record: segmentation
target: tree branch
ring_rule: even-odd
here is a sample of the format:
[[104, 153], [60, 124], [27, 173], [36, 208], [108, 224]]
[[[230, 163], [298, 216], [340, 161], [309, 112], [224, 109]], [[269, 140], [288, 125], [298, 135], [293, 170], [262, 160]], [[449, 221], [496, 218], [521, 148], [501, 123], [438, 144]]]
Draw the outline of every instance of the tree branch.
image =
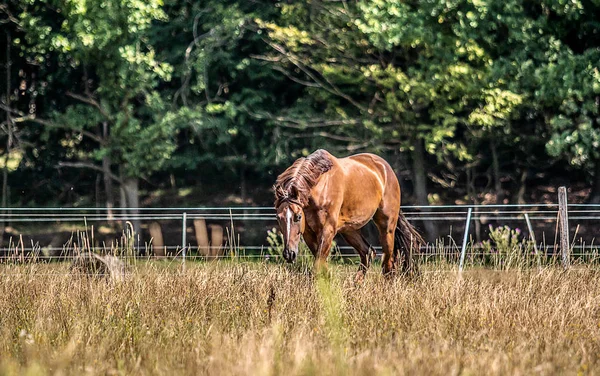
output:
[[97, 142], [102, 145], [104, 145], [104, 140], [100, 137], [93, 133], [83, 129], [74, 129], [67, 127], [65, 127], [50, 121], [42, 119], [38, 119], [35, 114], [28, 115], [20, 111], [10, 108], [6, 106], [2, 103], [0, 103], [0, 109], [7, 111], [20, 117], [11, 118], [14, 123], [26, 122], [29, 121], [48, 127], [57, 129], [70, 130], [77, 132], [79, 132], [83, 135]]
[[298, 119], [282, 116], [276, 116], [269, 113], [257, 113], [250, 110], [244, 106], [239, 108], [244, 111], [253, 118], [262, 120], [266, 119], [280, 122], [283, 126], [296, 129], [317, 128], [334, 126], [345, 125], [357, 125], [362, 123], [360, 119], [333, 120], [321, 119]]
[[99, 102], [89, 95], [85, 97], [74, 93], [69, 91], [65, 94], [74, 99], [78, 100], [82, 102], [90, 105], [98, 109], [103, 116], [107, 119], [111, 119], [108, 113], [102, 107]]
[[0, 20], [0, 24], [5, 24], [11, 22], [15, 24], [16, 25], [18, 30], [22, 30], [22, 27], [18, 20], [8, 9], [8, 5], [4, 4], [0, 4], [0, 13], [6, 14], [7, 18], [6, 20]]
[[327, 138], [339, 141], [350, 142], [360, 142], [360, 140], [352, 137], [342, 136], [337, 135], [328, 133], [326, 132], [318, 132], [316, 135]]
[[118, 183], [122, 185], [122, 180], [116, 175], [109, 171], [105, 171], [102, 167], [89, 162], [59, 162], [57, 166], [59, 168], [63, 167], [84, 168], [90, 169], [98, 171], [105, 173], [112, 179]]
[[319, 86], [323, 89], [346, 100], [360, 110], [366, 112], [365, 108], [348, 95], [344, 93], [332, 82], [320, 73], [322, 80], [315, 75], [301, 60], [300, 58], [292, 53], [287, 51], [282, 45], [275, 43], [263, 38], [263, 41], [276, 51], [286, 57], [288, 61], [297, 67], [303, 72]]
[[295, 77], [287, 70], [282, 67], [277, 65], [273, 65], [272, 68], [282, 73], [291, 80], [300, 84], [304, 86], [311, 87], [320, 87], [318, 84], [300, 79]]
[[357, 143], [357, 144], [361, 142], [359, 139], [351, 137], [337, 135], [326, 132], [320, 131], [322, 132], [318, 132], [309, 134], [289, 134], [285, 137], [294, 138], [313, 138], [316, 136], [322, 137], [338, 141]]

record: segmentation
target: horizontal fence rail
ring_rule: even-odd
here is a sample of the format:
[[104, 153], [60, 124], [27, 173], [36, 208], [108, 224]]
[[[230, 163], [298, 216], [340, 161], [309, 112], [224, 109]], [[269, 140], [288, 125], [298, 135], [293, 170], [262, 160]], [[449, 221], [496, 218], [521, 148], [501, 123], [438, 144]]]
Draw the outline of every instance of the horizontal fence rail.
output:
[[[186, 235], [193, 229], [193, 221], [197, 219], [219, 223], [231, 233], [223, 233], [229, 240], [219, 249], [227, 257], [234, 256], [241, 259], [262, 259], [274, 257], [269, 252], [271, 245], [266, 242], [267, 229], [277, 227], [275, 211], [272, 207], [245, 207], [233, 207], [119, 208], [74, 207], [62, 208], [0, 208], [0, 220], [4, 228], [14, 227], [16, 232], [4, 234], [4, 241], [0, 248], [0, 260], [13, 260], [26, 254], [39, 260], [67, 260], [73, 257], [72, 247], [75, 243], [82, 250], [82, 239], [78, 239], [78, 234], [90, 232], [92, 227], [98, 229], [98, 225], [110, 223], [116, 228], [126, 228], [125, 222], [139, 222], [146, 231], [149, 223], [158, 222], [170, 228], [170, 237], [162, 249], [168, 255], [122, 255], [126, 258], [165, 258], [184, 257], [189, 260], [222, 257], [213, 255], [200, 255], [201, 251], [206, 251], [211, 248], [191, 243]], [[439, 243], [426, 245], [413, 254], [420, 257], [440, 255], [476, 257], [487, 254], [483, 246], [473, 241], [474, 222], [487, 229], [487, 223], [493, 223], [494, 227], [517, 223], [517, 227], [525, 229], [533, 227], [534, 242], [543, 254], [555, 254], [558, 246], [556, 225], [559, 211], [558, 204], [470, 205], [403, 206], [402, 210], [408, 221], [445, 223], [451, 232], [441, 237]], [[600, 204], [568, 204], [569, 221], [578, 228], [572, 230], [576, 236], [581, 227], [588, 230], [587, 237], [592, 240], [572, 241], [571, 256], [597, 255], [597, 248], [594, 244], [593, 236], [596, 226], [589, 222], [600, 221]], [[34, 236], [37, 230], [26, 226], [46, 227], [69, 225], [63, 232], [71, 231], [72, 235], [68, 243], [61, 246], [36, 243]], [[262, 241], [245, 242], [244, 235], [240, 237], [233, 232], [240, 227], [246, 229], [254, 227], [254, 232], [263, 234]], [[339, 246], [332, 256], [342, 258], [357, 257], [349, 246]], [[146, 233], [143, 240], [134, 239], [133, 249], [139, 252], [152, 244]], [[95, 247], [110, 249], [110, 245], [99, 242]], [[115, 230], [113, 237], [118, 240], [121, 234]], [[375, 246], [376, 253], [381, 255], [381, 247]], [[464, 239], [457, 243], [453, 239]], [[536, 228], [544, 228], [536, 232]]]

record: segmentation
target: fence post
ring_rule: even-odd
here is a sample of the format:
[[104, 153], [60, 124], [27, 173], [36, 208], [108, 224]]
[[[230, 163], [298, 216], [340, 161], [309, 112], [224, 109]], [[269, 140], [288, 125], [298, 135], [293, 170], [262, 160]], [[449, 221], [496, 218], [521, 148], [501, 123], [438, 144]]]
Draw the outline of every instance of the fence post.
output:
[[533, 228], [531, 224], [530, 218], [527, 212], [525, 212], [524, 215], [525, 220], [527, 225], [530, 236], [530, 238], [533, 243], [535, 255], [537, 259], [538, 267], [541, 268], [541, 262], [539, 253]]
[[183, 211], [182, 220], [182, 258], [185, 263], [186, 254], [186, 250], [187, 238], [186, 240], [187, 234], [187, 213]]
[[469, 207], [468, 209], [466, 222], [465, 225], [465, 229], [464, 233], [460, 259], [459, 268], [459, 272], [462, 272], [464, 265], [464, 261], [466, 253], [467, 243], [470, 226], [472, 211], [472, 207]]
[[563, 187], [559, 187], [558, 193], [559, 211], [559, 223], [560, 239], [560, 243], [562, 258], [562, 264], [565, 269], [570, 266], [570, 253], [569, 230], [568, 218], [567, 201], [567, 192], [566, 187], [562, 186]]
[[527, 225], [530, 236], [530, 238], [532, 241], [534, 246], [534, 250], [536, 255], [538, 254], [538, 249], [537, 247], [535, 235], [530, 221], [530, 218], [527, 212], [525, 212], [524, 215], [525, 220]]

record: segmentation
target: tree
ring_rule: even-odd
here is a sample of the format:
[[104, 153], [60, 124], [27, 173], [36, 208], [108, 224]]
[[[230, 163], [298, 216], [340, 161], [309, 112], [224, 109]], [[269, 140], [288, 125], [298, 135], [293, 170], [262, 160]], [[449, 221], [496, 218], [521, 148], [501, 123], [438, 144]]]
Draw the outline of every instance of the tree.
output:
[[156, 88], [161, 82], [168, 81], [172, 70], [171, 66], [156, 59], [154, 48], [148, 42], [148, 31], [154, 21], [162, 21], [166, 19], [159, 0], [144, 2], [133, 0], [118, 1], [114, 0], [97, 1], [70, 0], [58, 1], [51, 5], [44, 1], [30, 1], [22, 2], [19, 21], [25, 33], [25, 53], [42, 66], [51, 59], [56, 59], [61, 69], [56, 72], [40, 70], [50, 85], [59, 84], [64, 85], [62, 93], [65, 97], [49, 100], [53, 110], [42, 120], [34, 110], [21, 118], [42, 126], [46, 132], [63, 132], [77, 136], [70, 138], [74, 151], [70, 160], [60, 162], [60, 166], [95, 169], [103, 172], [108, 206], [112, 207], [112, 182], [117, 182], [122, 191], [123, 205], [132, 208], [132, 214], [136, 215], [139, 204], [138, 179], [147, 177], [161, 168], [174, 150], [174, 128], [163, 117], [165, 110], [164, 100]]
[[[600, 56], [598, 49], [600, 43], [597, 16], [600, 6], [594, 2], [578, 1], [567, 3], [548, 1], [524, 4], [516, 2], [505, 2], [493, 9], [491, 16], [499, 36], [494, 48], [496, 57], [495, 78], [522, 97], [522, 103], [511, 125], [519, 124], [514, 133], [520, 142], [510, 145], [512, 151], [520, 150], [520, 160], [532, 160], [537, 170], [551, 162], [567, 160], [573, 167], [595, 172], [587, 175], [594, 177], [591, 201], [600, 201], [600, 156], [596, 151], [599, 138], [598, 109], [600, 102], [600, 74], [596, 66]], [[545, 144], [547, 152], [551, 158], [532, 151], [539, 149], [540, 141]]]
[[[473, 39], [474, 20], [482, 10], [472, 3], [461, 1], [415, 5], [401, 1], [373, 1], [350, 4], [313, 2], [309, 5], [295, 5], [283, 6], [282, 12], [293, 15], [285, 25], [257, 21], [268, 34], [267, 42], [276, 52], [266, 59], [278, 65], [280, 70], [294, 81], [303, 83], [313, 97], [312, 106], [320, 109], [328, 117], [345, 119], [348, 125], [329, 130], [337, 138], [351, 143], [351, 150], [366, 148], [373, 150], [397, 149], [411, 152], [415, 196], [419, 205], [428, 205], [428, 197], [427, 160], [431, 157], [441, 165], [447, 160], [453, 158], [465, 163], [472, 158], [456, 131], [472, 123], [472, 112], [483, 112], [479, 106], [482, 97], [507, 96], [505, 92], [489, 86], [487, 79], [491, 72], [490, 55]], [[437, 238], [434, 224], [426, 224], [430, 238]]]
[[309, 140], [287, 138], [284, 131], [297, 125], [288, 123], [284, 117], [274, 115], [294, 102], [302, 92], [300, 85], [290, 85], [288, 80], [263, 62], [252, 57], [266, 53], [267, 48], [260, 35], [254, 32], [253, 20], [259, 16], [268, 18], [277, 16], [277, 9], [268, 2], [211, 1], [190, 4], [173, 1], [167, 4], [165, 8], [170, 20], [169, 24], [161, 24], [154, 36], [154, 44], [161, 54], [175, 69], [173, 79], [165, 91], [171, 91], [172, 103], [167, 116], [181, 130], [179, 146], [169, 164], [175, 171], [198, 169], [202, 179], [209, 180], [216, 174], [221, 180], [231, 176], [240, 182], [239, 190], [243, 202], [247, 197], [247, 180], [253, 178], [274, 179], [272, 172], [274, 168], [290, 161], [290, 156], [299, 156], [298, 149], [302, 150]]

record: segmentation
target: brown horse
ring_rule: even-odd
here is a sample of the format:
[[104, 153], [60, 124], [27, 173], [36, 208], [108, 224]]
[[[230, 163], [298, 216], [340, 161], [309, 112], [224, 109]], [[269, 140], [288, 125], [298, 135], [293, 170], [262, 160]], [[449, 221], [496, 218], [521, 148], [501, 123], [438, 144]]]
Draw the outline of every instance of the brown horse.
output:
[[315, 266], [318, 268], [326, 262], [335, 235], [339, 233], [360, 255], [361, 264], [356, 279], [363, 279], [375, 252], [360, 232], [372, 218], [378, 230], [383, 251], [383, 275], [395, 274], [400, 251], [403, 257], [403, 272], [415, 271], [411, 261], [412, 251], [417, 251], [424, 241], [414, 227], [410, 225], [400, 211], [400, 187], [396, 176], [390, 165], [382, 158], [373, 154], [360, 154], [338, 159], [325, 150], [317, 150], [313, 154], [297, 160], [277, 178], [274, 188], [278, 221], [284, 237], [284, 246], [283, 257], [289, 262], [293, 262], [297, 256], [299, 243], [301, 234], [315, 258]]

